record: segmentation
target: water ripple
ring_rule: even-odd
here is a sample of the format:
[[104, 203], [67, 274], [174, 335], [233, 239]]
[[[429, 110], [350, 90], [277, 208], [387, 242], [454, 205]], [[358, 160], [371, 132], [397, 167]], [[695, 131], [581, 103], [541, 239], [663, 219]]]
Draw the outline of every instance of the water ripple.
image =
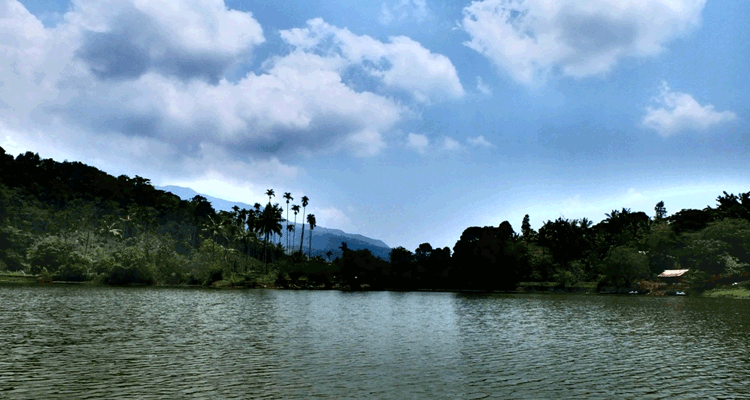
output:
[[32, 287], [1, 287], [0, 292], [0, 399], [72, 398], [258, 398], [415, 399], [420, 398], [469, 399], [502, 398], [534, 399], [555, 398], [647, 398], [750, 398], [750, 302], [686, 298], [650, 298], [556, 295], [488, 295], [441, 293], [345, 293], [329, 291], [220, 291], [148, 288]]

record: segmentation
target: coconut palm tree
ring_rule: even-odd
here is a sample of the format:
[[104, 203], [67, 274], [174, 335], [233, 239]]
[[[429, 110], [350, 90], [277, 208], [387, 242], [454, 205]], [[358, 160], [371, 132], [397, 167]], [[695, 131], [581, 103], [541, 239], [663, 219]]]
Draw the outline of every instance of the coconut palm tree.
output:
[[305, 209], [308, 204], [309, 204], [309, 200], [307, 196], [303, 196], [302, 198], [303, 212], [302, 220], [303, 220], [301, 236], [300, 251], [301, 254], [303, 251], [304, 236], [305, 220]]
[[101, 233], [105, 232], [111, 234], [112, 236], [116, 236], [122, 238], [122, 230], [120, 229], [115, 228], [116, 222], [113, 222], [113, 223], [107, 226], [105, 223], [105, 227], [100, 230]]
[[238, 239], [243, 246], [243, 253], [244, 263], [243, 272], [247, 274], [247, 267], [249, 248], [249, 244], [251, 240], [255, 235], [255, 233], [249, 230], [241, 229], [238, 235]]
[[311, 245], [313, 230], [315, 228], [316, 224], [316, 219], [314, 214], [311, 214], [307, 215], [307, 221], [309, 225], [310, 229], [309, 249], [308, 253], [308, 257], [312, 258], [311, 257]]
[[298, 205], [294, 205], [291, 207], [294, 213], [295, 218], [294, 225], [295, 229], [293, 231], [292, 246], [293, 246], [296, 240], [296, 221], [297, 215], [300, 211], [300, 206]]
[[209, 214], [208, 218], [208, 222], [203, 224], [203, 229], [207, 231], [209, 235], [213, 238], [212, 247], [212, 255], [215, 259], [215, 250], [216, 238], [220, 235], [224, 235], [224, 227], [220, 220], [214, 220]]
[[282, 214], [283, 210], [278, 204], [273, 205], [269, 202], [262, 212], [260, 219], [260, 231], [265, 237], [265, 242], [264, 257], [266, 265], [266, 273], [268, 263], [267, 252], [269, 236], [275, 233], [281, 234], [281, 222], [283, 218]]
[[[289, 234], [291, 233], [292, 235], [295, 230], [295, 226], [290, 224], [287, 224], [287, 232], [288, 230], [287, 238], [287, 242], [289, 242], [289, 238], [290, 238]], [[289, 252], [289, 247], [287, 247], [287, 255]]]
[[[289, 204], [293, 199], [290, 192], [285, 192], [283, 196], [284, 199], [286, 199], [286, 206], [287, 204], [286, 215], [287, 229], [289, 232]], [[289, 248], [289, 238], [287, 235], [286, 247]]]
[[[265, 193], [269, 198], [269, 205], [273, 196], [274, 198], [275, 196], [275, 191], [272, 189], [268, 189]], [[272, 235], [271, 239], [272, 243], [274, 241], [273, 234]]]

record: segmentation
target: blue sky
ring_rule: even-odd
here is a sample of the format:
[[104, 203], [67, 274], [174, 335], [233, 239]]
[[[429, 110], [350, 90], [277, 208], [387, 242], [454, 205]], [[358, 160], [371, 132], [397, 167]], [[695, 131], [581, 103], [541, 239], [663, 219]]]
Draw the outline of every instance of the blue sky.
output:
[[492, 225], [508, 220], [518, 232], [524, 214], [529, 214], [534, 228], [556, 217], [602, 219], [607, 212], [624, 207], [653, 214], [654, 204], [663, 199], [669, 212], [713, 205], [719, 193], [749, 191], [750, 94], [750, 2], [684, 0], [600, 1], [490, 0], [468, 2], [413, 0], [342, 2], [194, 1], [121, 0], [104, 3], [91, 1], [0, 0], [0, 145], [13, 155], [30, 150], [58, 160], [79, 160], [110, 173], [146, 176], [156, 185], [182, 185], [219, 198], [251, 203], [264, 200], [266, 188], [310, 198], [309, 212], [316, 214], [319, 225], [379, 238], [391, 246], [417, 247], [422, 242], [452, 247], [466, 227]]

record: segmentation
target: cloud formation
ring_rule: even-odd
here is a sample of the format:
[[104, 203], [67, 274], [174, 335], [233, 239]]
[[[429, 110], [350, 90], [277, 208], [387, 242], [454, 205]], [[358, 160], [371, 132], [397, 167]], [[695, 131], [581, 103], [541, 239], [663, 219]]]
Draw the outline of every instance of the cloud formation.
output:
[[384, 25], [388, 25], [394, 21], [400, 22], [409, 19], [420, 23], [429, 18], [432, 14], [425, 0], [400, 0], [391, 6], [385, 3], [381, 3], [381, 11], [378, 17], [378, 21]]
[[732, 111], [715, 111], [714, 106], [709, 104], [704, 106], [700, 104], [690, 95], [686, 93], [675, 92], [670, 89], [666, 82], [662, 82], [661, 93], [652, 100], [657, 107], [646, 107], [646, 114], [642, 120], [642, 124], [646, 127], [654, 130], [663, 137], [669, 137], [687, 130], [698, 131], [705, 131], [721, 123], [734, 120], [737, 115]]
[[350, 219], [344, 212], [334, 207], [328, 207], [324, 208], [315, 209], [316, 221], [319, 226], [335, 227], [345, 230], [354, 228]]
[[484, 82], [480, 76], [476, 77], [477, 82], [476, 87], [477, 85], [477, 90], [481, 93], [486, 96], [490, 96], [492, 95], [492, 91], [490, 87]]
[[351, 67], [360, 69], [389, 89], [408, 93], [414, 99], [420, 102], [430, 102], [460, 98], [465, 94], [454, 66], [446, 56], [431, 52], [416, 41], [404, 36], [389, 37], [390, 43], [384, 43], [366, 35], [356, 35], [344, 28], [337, 28], [317, 18], [307, 21], [307, 27], [281, 31], [281, 37], [298, 51], [324, 56], [331, 66], [342, 72]]
[[494, 145], [485, 139], [483, 135], [479, 135], [481, 136], [467, 138], [467, 143], [472, 146], [478, 147], [489, 148], [495, 147]]
[[[106, 3], [84, 0], [75, 0], [59, 24], [48, 29], [17, 0], [0, 1], [0, 94], [0, 116], [7, 141], [23, 142], [18, 135], [36, 138], [35, 147], [53, 146], [84, 157], [118, 160], [125, 164], [159, 161], [162, 174], [199, 176], [209, 159], [215, 170], [245, 176], [253, 167], [255, 176], [271, 176], [262, 170], [281, 171], [279, 176], [294, 177], [297, 169], [289, 165], [295, 157], [340, 152], [363, 157], [374, 156], [387, 146], [388, 134], [397, 123], [416, 115], [411, 106], [460, 97], [465, 93], [452, 63], [444, 55], [433, 53], [406, 36], [393, 37], [386, 43], [333, 26], [315, 18], [304, 27], [280, 32], [292, 51], [269, 57], [260, 68], [230, 82], [224, 77], [228, 70], [247, 61], [264, 38], [262, 28], [250, 13], [228, 9], [222, 1], [157, 1], [121, 0]], [[373, 82], [356, 82], [354, 71], [362, 72]]]
[[462, 147], [460, 143], [454, 139], [447, 136], [443, 138], [443, 149], [447, 151], [453, 151], [460, 150]]
[[75, 13], [69, 16], [68, 21], [75, 17], [75, 23], [81, 30], [82, 39], [75, 55], [85, 62], [93, 74], [102, 79], [136, 79], [149, 71], [155, 70], [164, 75], [177, 77], [182, 80], [201, 79], [216, 83], [222, 78], [223, 72], [242, 58], [247, 57], [254, 46], [264, 42], [262, 28], [250, 13], [227, 9], [222, 0], [190, 1], [155, 0], [144, 2], [136, 2], [125, 0], [109, 1], [105, 3], [76, 0], [73, 5]]
[[706, 0], [603, 0], [591, 1], [563, 0], [554, 2], [543, 0], [484, 0], [473, 2], [463, 10], [464, 16], [459, 26], [471, 36], [465, 45], [485, 56], [500, 69], [505, 71], [514, 79], [525, 84], [537, 84], [551, 74], [560, 74], [576, 78], [605, 74], [610, 71], [623, 59], [653, 56], [660, 53], [669, 41], [692, 30], [699, 25], [701, 13], [705, 5]]
[[407, 137], [407, 146], [413, 149], [421, 154], [425, 154], [429, 145], [429, 140], [426, 135], [422, 134], [409, 133]]

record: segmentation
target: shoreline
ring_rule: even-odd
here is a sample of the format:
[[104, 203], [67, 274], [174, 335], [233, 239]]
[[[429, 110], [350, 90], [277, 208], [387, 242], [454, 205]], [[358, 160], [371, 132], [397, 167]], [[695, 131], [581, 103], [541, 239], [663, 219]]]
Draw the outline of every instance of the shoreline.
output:
[[44, 287], [55, 286], [59, 287], [66, 286], [102, 287], [123, 288], [196, 289], [223, 290], [244, 290], [263, 289], [293, 291], [328, 291], [351, 292], [421, 292], [444, 293], [493, 294], [544, 294], [557, 295], [561, 294], [578, 295], [595, 295], [632, 297], [687, 297], [745, 299], [750, 299], [750, 290], [740, 287], [721, 287], [699, 292], [692, 290], [686, 290], [687, 296], [677, 296], [669, 293], [675, 290], [661, 290], [637, 293], [622, 290], [611, 292], [602, 292], [582, 290], [582, 288], [574, 288], [570, 290], [563, 288], [548, 288], [544, 290], [528, 289], [521, 287], [513, 291], [501, 290], [459, 289], [431, 289], [427, 288], [417, 289], [382, 288], [376, 289], [370, 288], [352, 289], [346, 286], [320, 287], [302, 286], [283, 287], [272, 285], [261, 285], [255, 286], [222, 284], [218, 285], [186, 285], [182, 284], [174, 285], [163, 284], [145, 285], [112, 285], [87, 281], [78, 282], [64, 281], [48, 281], [41, 283], [35, 280], [30, 280], [31, 276], [26, 276], [25, 279], [0, 280], [0, 287], [11, 286]]

